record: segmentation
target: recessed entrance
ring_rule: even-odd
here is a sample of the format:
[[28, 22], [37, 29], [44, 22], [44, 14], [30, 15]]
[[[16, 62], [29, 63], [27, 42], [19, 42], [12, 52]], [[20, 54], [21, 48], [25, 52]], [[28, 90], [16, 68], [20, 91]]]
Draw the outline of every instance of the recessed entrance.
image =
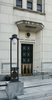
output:
[[33, 45], [27, 44], [22, 44], [21, 47], [21, 75], [25, 76], [26, 75], [32, 75], [33, 71]]

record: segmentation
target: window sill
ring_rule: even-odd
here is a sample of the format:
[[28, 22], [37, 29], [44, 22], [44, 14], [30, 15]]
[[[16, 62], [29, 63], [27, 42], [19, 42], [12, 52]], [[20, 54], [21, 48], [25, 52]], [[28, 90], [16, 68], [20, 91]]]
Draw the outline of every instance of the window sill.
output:
[[19, 10], [26, 11], [39, 14], [42, 15], [46, 15], [46, 14], [41, 12], [30, 10], [21, 8], [15, 7], [12, 8], [14, 9], [18, 9]]

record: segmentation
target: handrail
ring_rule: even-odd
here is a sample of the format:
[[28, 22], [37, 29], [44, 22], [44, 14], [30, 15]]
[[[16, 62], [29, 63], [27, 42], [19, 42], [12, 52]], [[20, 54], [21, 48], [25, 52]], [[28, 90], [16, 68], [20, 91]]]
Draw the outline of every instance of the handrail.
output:
[[[44, 79], [43, 74], [44, 76], [44, 72], [40, 72], [42, 76], [42, 79]], [[34, 70], [35, 71], [38, 73], [40, 71]]]
[[36, 70], [35, 70], [33, 71], [40, 72]]

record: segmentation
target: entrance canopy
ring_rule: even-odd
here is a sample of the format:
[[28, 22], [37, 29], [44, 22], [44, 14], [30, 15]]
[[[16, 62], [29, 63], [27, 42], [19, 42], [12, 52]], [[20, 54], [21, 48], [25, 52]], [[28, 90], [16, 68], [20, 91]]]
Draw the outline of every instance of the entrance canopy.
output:
[[19, 21], [15, 22], [15, 23], [18, 27], [20, 31], [26, 31], [37, 32], [43, 29], [44, 25], [42, 23], [30, 21], [24, 20]]

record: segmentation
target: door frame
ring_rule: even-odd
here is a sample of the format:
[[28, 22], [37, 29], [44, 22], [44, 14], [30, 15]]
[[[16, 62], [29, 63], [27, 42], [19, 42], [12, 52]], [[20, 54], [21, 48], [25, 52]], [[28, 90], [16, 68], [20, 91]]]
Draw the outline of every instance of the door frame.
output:
[[33, 41], [29, 40], [25, 39], [27, 40], [20, 39], [22, 40], [19, 40], [19, 73], [21, 76], [21, 69], [22, 71], [21, 66], [21, 44], [33, 44], [33, 71], [32, 75], [34, 73], [35, 67], [35, 63], [34, 59], [35, 53], [34, 52], [35, 44], [35, 40], [31, 40]]
[[19, 42], [19, 73], [21, 77], [21, 69], [22, 71], [21, 66], [21, 44], [32, 44], [33, 46], [33, 73], [31, 74], [33, 74], [35, 69], [35, 65], [34, 56], [35, 56], [34, 51], [35, 44], [35, 40], [30, 41], [32, 40], [29, 40], [25, 39], [27, 40], [20, 39]]

